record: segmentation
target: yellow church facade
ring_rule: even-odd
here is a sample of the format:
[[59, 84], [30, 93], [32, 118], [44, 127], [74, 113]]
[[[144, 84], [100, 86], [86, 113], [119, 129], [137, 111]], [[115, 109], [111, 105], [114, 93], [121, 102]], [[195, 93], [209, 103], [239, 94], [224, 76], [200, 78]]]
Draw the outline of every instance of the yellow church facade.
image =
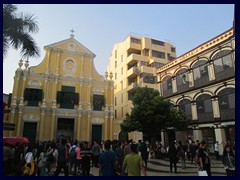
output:
[[100, 75], [95, 69], [93, 59], [97, 56], [80, 43], [71, 34], [71, 38], [45, 46], [44, 49], [46, 54], [42, 62], [38, 66], [29, 67], [29, 62], [20, 60], [19, 67], [16, 71], [14, 79], [14, 85], [12, 94], [10, 118], [10, 122], [16, 125], [15, 131], [11, 132], [11, 135], [18, 136], [26, 136], [32, 141], [40, 140], [38, 141], [56, 140], [64, 137], [69, 140], [90, 141], [95, 140], [99, 141], [109, 139], [113, 140], [113, 122], [114, 114], [113, 99], [114, 101], [112, 74], [106, 72], [105, 77]]

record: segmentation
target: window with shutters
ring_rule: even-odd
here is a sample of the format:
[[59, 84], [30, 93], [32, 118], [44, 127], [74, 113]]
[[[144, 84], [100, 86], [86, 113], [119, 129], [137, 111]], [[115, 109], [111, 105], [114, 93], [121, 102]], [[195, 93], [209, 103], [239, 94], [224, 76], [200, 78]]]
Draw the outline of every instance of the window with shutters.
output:
[[93, 95], [93, 110], [98, 111], [103, 111], [104, 109], [104, 96], [102, 95]]
[[179, 109], [181, 109], [187, 116], [192, 117], [191, 103], [190, 100], [186, 99], [184, 99], [180, 101], [178, 105]]
[[43, 93], [42, 89], [36, 89], [30, 88], [26, 88], [24, 92], [24, 101], [27, 101], [27, 106], [38, 106], [38, 103], [42, 100], [43, 94]]
[[74, 109], [74, 105], [78, 105], [79, 101], [79, 93], [75, 93], [75, 87], [66, 86], [62, 86], [62, 91], [58, 91], [57, 94], [57, 103], [61, 104], [60, 105], [60, 108], [70, 109]]
[[198, 117], [199, 122], [203, 122], [212, 121], [214, 119], [213, 116], [213, 109], [211, 96], [206, 94], [202, 94], [204, 95], [200, 95], [196, 100], [197, 111]]
[[220, 110], [233, 109], [235, 109], [235, 89], [233, 88], [227, 88], [223, 90], [218, 94], [218, 98], [219, 106]]

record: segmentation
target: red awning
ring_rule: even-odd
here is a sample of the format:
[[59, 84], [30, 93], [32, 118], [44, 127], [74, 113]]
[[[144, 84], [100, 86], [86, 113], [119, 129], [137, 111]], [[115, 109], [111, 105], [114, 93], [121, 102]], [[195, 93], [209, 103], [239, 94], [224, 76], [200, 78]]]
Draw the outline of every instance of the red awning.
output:
[[29, 142], [28, 138], [24, 137], [3, 137], [3, 143], [8, 143], [9, 144], [16, 145], [17, 141], [18, 142], [21, 144], [25, 144], [29, 143]]

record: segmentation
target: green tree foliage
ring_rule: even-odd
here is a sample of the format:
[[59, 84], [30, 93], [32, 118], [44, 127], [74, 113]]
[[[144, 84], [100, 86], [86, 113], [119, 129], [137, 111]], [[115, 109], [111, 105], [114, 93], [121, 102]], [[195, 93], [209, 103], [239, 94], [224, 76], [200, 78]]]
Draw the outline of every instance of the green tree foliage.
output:
[[190, 119], [180, 110], [175, 109], [171, 108], [171, 104], [169, 100], [161, 97], [158, 91], [146, 87], [142, 88], [137, 88], [136, 92], [132, 99], [133, 107], [130, 115], [127, 114], [126, 118], [121, 125], [121, 130], [129, 132], [135, 131], [139, 131], [146, 135], [153, 137], [160, 133], [160, 131], [169, 127], [173, 127], [179, 130], [183, 130], [187, 128], [188, 124], [190, 123]]
[[6, 57], [8, 49], [11, 46], [16, 49], [21, 49], [21, 53], [24, 57], [28, 57], [39, 56], [39, 49], [36, 44], [36, 43], [30, 35], [30, 33], [37, 33], [39, 29], [38, 30], [38, 26], [33, 17], [33, 15], [23, 15], [23, 13], [22, 12], [19, 16], [16, 14], [17, 8], [15, 5], [9, 4], [4, 4], [3, 7], [3, 53], [4, 57]]

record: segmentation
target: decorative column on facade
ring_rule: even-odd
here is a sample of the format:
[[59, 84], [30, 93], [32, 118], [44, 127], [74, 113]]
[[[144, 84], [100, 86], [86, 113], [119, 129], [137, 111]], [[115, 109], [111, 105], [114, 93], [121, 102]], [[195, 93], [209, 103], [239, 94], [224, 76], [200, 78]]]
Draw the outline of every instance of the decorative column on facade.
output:
[[197, 116], [197, 110], [196, 101], [192, 101], [191, 104], [192, 118], [193, 121], [198, 119]]
[[217, 119], [220, 117], [219, 105], [218, 101], [218, 97], [217, 96], [213, 96], [212, 99], [213, 114], [214, 118]]
[[59, 63], [60, 65], [59, 61], [60, 63], [61, 51], [58, 51], [58, 58], [56, 64], [56, 75], [59, 75]]
[[[16, 101], [18, 101], [18, 94], [19, 90], [18, 87], [19, 89], [20, 78], [22, 71], [21, 66], [22, 68], [23, 62], [23, 61], [24, 60], [20, 59], [18, 64], [19, 66], [20, 67], [16, 70], [14, 79], [14, 83], [12, 97], [14, 98], [12, 98], [13, 100], [11, 104], [11, 111], [10, 116], [9, 120], [10, 118], [10, 123], [14, 123], [15, 115], [15, 111], [16, 113], [15, 109], [17, 108], [17, 104], [20, 103]], [[12, 131], [11, 130], [10, 135], [12, 135]]]
[[52, 95], [53, 103], [52, 107], [56, 107], [56, 94], [58, 93], [56, 93], [58, 81], [59, 75], [55, 75], [53, 87]]
[[92, 70], [93, 64], [92, 66], [93, 62], [93, 59], [90, 59], [89, 62], [90, 63], [89, 66], [89, 77], [88, 77], [91, 81], [92, 77]]
[[92, 84], [90, 83], [92, 83], [89, 79], [88, 84], [87, 97], [87, 110], [89, 111], [93, 110], [91, 108], [91, 103], [92, 105], [91, 101], [91, 97], [92, 93], [91, 94], [92, 91], [91, 90]]
[[213, 61], [210, 61], [208, 67], [209, 81], [215, 80], [215, 76], [214, 69]]
[[78, 109], [77, 113], [78, 111], [77, 122], [77, 131], [76, 129], [77, 132], [76, 137], [79, 141], [81, 138], [81, 128], [82, 114], [82, 105], [79, 105]]
[[224, 146], [224, 142], [228, 141], [227, 140], [225, 130], [220, 124], [221, 123], [216, 123], [214, 126], [214, 134], [215, 132], [216, 141], [220, 142], [219, 143], [219, 155], [222, 155], [223, 154]]
[[161, 142], [164, 147], [166, 147], [164, 143], [165, 143], [165, 142], [166, 136], [165, 138], [166, 134], [166, 131], [165, 130], [161, 130]]
[[17, 127], [16, 134], [14, 135], [20, 136], [22, 124], [22, 113], [24, 105], [24, 92], [26, 84], [27, 78], [28, 69], [29, 63], [28, 58], [25, 62], [25, 69], [23, 71], [23, 82], [21, 87], [20, 100], [19, 104], [17, 108], [18, 108], [17, 123]]
[[113, 95], [114, 90], [113, 87], [114, 89], [113, 81], [110, 81], [110, 86], [111, 84], [110, 91], [110, 104], [111, 102], [110, 107], [110, 139], [112, 139], [113, 135], [113, 124], [114, 112], [114, 108], [113, 104], [115, 103], [113, 101], [114, 97], [114, 93]]
[[12, 104], [15, 104], [16, 106], [17, 100], [19, 89], [18, 89], [19, 87], [19, 83], [21, 74], [23, 70], [21, 68], [23, 64], [23, 60], [21, 59], [20, 59], [18, 64], [19, 66], [20, 67], [16, 70], [15, 75], [14, 82], [13, 91], [13, 95], [12, 93], [13, 100]]
[[90, 141], [90, 131], [91, 127], [90, 126], [91, 114], [91, 110], [88, 110], [87, 123], [87, 130], [86, 128], [87, 134], [87, 140]]
[[108, 126], [109, 118], [109, 112], [108, 108], [110, 108], [106, 105], [105, 109], [105, 113], [104, 128], [104, 139], [106, 140], [110, 138], [108, 138], [108, 134], [109, 124]]
[[17, 121], [17, 125], [16, 129], [17, 127], [16, 134], [14, 135], [18, 136], [21, 136], [21, 132], [22, 122], [23, 109], [23, 105], [19, 105], [18, 108], [19, 108], [18, 112]]
[[187, 76], [188, 74], [189, 83], [189, 87], [193, 87], [194, 85], [193, 72], [191, 68], [190, 71], [189, 69]]
[[82, 139], [81, 136], [81, 131], [82, 133], [81, 129], [82, 115], [82, 95], [83, 83], [83, 79], [84, 78], [80, 77], [79, 90], [79, 103], [77, 113], [78, 111], [77, 122], [77, 136], [76, 134], [78, 140]]
[[50, 50], [45, 54], [47, 54], [46, 57], [46, 67], [45, 74], [49, 74], [49, 66], [50, 56], [51, 50]]
[[160, 81], [159, 84], [159, 90], [160, 96], [163, 96], [162, 81]]
[[105, 106], [104, 115], [105, 113], [104, 122], [104, 137], [103, 137], [105, 140], [108, 139], [108, 133], [107, 135], [108, 131], [109, 127], [108, 128], [109, 116], [109, 110], [110, 104], [109, 106], [110, 102], [108, 97], [109, 93], [109, 85], [108, 76], [108, 72], [105, 72], [105, 76], [106, 80], [105, 85], [105, 100], [106, 98]]
[[177, 91], [176, 76], [173, 76], [172, 79], [172, 87], [173, 93], [176, 93]]
[[56, 107], [52, 107], [52, 114], [51, 125], [50, 138], [53, 139], [54, 139], [55, 127], [56, 112], [57, 108]]
[[23, 80], [21, 92], [20, 98], [20, 102], [19, 105], [24, 105], [24, 96], [23, 98], [24, 94], [25, 86], [26, 86], [27, 76], [29, 63], [28, 58], [25, 62], [25, 69], [23, 71]]
[[231, 45], [233, 53], [232, 54], [233, 63], [234, 73], [235, 71], [235, 37], [233, 40], [232, 38]]
[[24, 92], [26, 84], [27, 78], [28, 68], [29, 64], [29, 60], [27, 59], [25, 62], [25, 68], [23, 72], [24, 74], [22, 88], [20, 100], [19, 106], [18, 106], [19, 108], [17, 122], [17, 129], [16, 136], [21, 136], [20, 132], [21, 134], [22, 121], [22, 117], [24, 105]]
[[84, 60], [84, 56], [85, 55], [81, 56], [80, 66], [80, 70], [81, 74], [80, 73], [80, 78], [83, 78], [83, 64]]
[[48, 76], [46, 73], [44, 76], [44, 84], [43, 88], [44, 96], [42, 102], [42, 107], [46, 107], [46, 101], [48, 94]]
[[45, 113], [46, 107], [43, 107], [42, 105], [41, 109], [41, 113], [39, 125], [39, 135], [38, 139], [41, 141], [45, 140], [43, 138], [43, 133], [44, 127], [43, 126], [45, 117]]
[[83, 78], [80, 78], [79, 81], [79, 101], [78, 110], [82, 110], [82, 106], [83, 94], [82, 96], [83, 92], [82, 94], [83, 90]]

